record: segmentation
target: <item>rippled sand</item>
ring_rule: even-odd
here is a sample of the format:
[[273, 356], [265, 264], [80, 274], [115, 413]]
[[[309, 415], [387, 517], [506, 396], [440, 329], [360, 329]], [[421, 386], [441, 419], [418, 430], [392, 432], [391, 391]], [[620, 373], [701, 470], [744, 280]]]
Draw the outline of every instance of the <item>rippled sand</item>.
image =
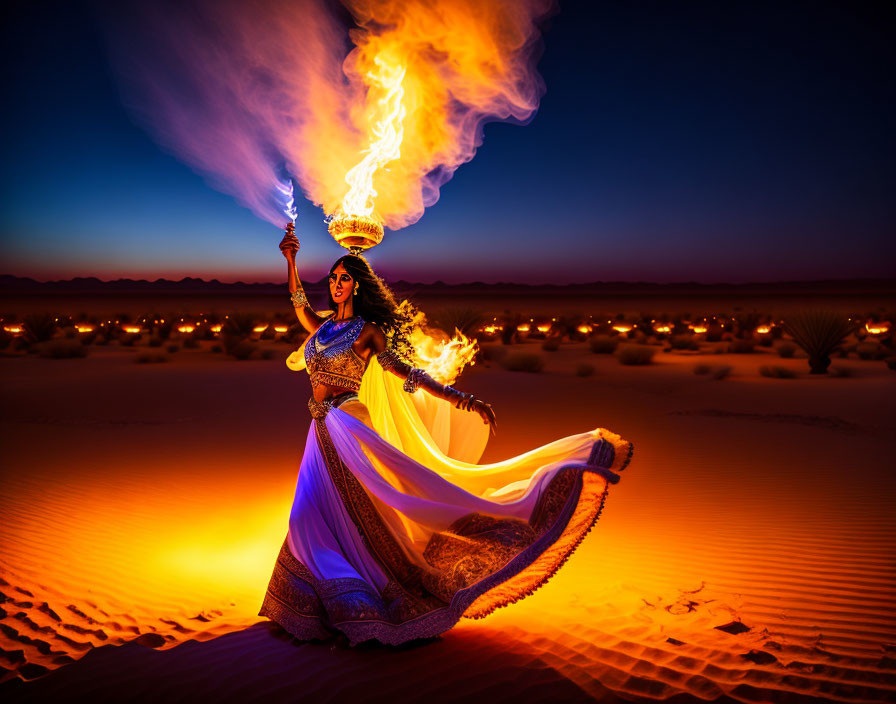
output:
[[[709, 362], [735, 364], [731, 377], [717, 382], [691, 373], [694, 358], [662, 354], [650, 368], [631, 368], [566, 345], [537, 376], [476, 367], [459, 384], [494, 403], [501, 427], [483, 459], [494, 460], [573, 432], [604, 425], [634, 442], [636, 454], [619, 485], [612, 487], [600, 521], [565, 567], [541, 591], [480, 621], [465, 621], [439, 639], [398, 649], [298, 643], [256, 614], [283, 536], [307, 425], [308, 379], [275, 361], [234, 362], [199, 350], [182, 350], [171, 364], [135, 365], [127, 348], [98, 349], [85, 360], [1, 359], [4, 402], [0, 550], [0, 695], [24, 702], [86, 696], [105, 701], [176, 701], [198, 696], [225, 701], [334, 700], [451, 701], [475, 697], [490, 701], [661, 700], [768, 701], [887, 701], [896, 697], [896, 477], [892, 469], [896, 376], [880, 362], [843, 361], [856, 372], [853, 378], [766, 379], [755, 372], [766, 355], [713, 357]], [[598, 366], [594, 377], [578, 378], [571, 371], [584, 359]], [[774, 360], [798, 368], [805, 360]]]

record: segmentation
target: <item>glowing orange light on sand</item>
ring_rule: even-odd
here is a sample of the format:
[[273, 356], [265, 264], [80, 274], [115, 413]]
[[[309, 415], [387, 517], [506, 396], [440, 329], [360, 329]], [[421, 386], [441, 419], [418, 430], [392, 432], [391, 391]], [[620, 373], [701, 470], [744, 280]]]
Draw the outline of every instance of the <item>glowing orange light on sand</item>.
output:
[[592, 327], [588, 325], [582, 324], [577, 327], [577, 331], [580, 333], [585, 334], [590, 334], [592, 331]]
[[621, 324], [613, 325], [613, 329], [621, 333], [626, 333], [632, 330], [632, 326]]
[[767, 334], [771, 332], [771, 326], [767, 325], [761, 325], [756, 328], [756, 333], [759, 334]]
[[16, 325], [12, 325], [8, 326], [4, 326], [4, 331], [11, 334], [22, 334], [23, 330], [22, 326]]
[[75, 327], [78, 333], [91, 333], [95, 328], [91, 325], [76, 325]]
[[666, 324], [659, 324], [654, 326], [654, 332], [662, 334], [670, 333], [672, 329], [670, 325]]
[[253, 328], [253, 332], [258, 333], [264, 332], [269, 326], [267, 325], [259, 325], [261, 326], [256, 326]]
[[222, 329], [222, 325], [220, 324], [215, 324], [217, 325], [212, 325], [210, 329], [211, 329], [213, 333], [220, 333]]
[[690, 326], [694, 333], [701, 334], [706, 333], [708, 329], [705, 325], [701, 325], [697, 324], [699, 325]]
[[542, 333], [546, 333], [551, 329], [551, 325], [549, 324], [542, 324], [537, 326], [537, 330]]
[[142, 332], [142, 328], [138, 326], [130, 326], [126, 325], [122, 326], [122, 330], [127, 333], [132, 334], [138, 334]]
[[289, 326], [282, 325], [278, 325], [274, 327], [275, 332], [282, 334], [287, 332], [289, 328], [287, 327]]
[[195, 326], [187, 324], [188, 325], [182, 325], [177, 328], [179, 332], [184, 333], [191, 333], [195, 330]]
[[889, 323], [877, 323], [869, 322], [864, 326], [867, 332], [873, 335], [879, 335], [886, 334], [890, 329]]
[[530, 326], [528, 323], [524, 323], [517, 326], [517, 331], [520, 332], [529, 332], [530, 330]]

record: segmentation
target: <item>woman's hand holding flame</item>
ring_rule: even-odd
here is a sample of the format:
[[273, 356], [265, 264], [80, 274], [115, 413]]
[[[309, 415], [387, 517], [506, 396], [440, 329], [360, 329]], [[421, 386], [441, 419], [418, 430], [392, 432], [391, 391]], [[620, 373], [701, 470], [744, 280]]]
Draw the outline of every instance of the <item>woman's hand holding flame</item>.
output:
[[291, 223], [286, 226], [286, 233], [280, 243], [279, 247], [284, 256], [290, 261], [294, 260], [296, 254], [300, 247], [299, 241], [295, 234], [295, 227], [293, 223]]

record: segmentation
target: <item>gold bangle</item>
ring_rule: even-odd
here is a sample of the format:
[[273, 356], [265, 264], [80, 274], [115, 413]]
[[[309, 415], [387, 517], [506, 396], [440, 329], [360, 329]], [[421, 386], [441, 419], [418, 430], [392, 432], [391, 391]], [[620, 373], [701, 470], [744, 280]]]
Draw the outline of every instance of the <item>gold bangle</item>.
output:
[[290, 298], [294, 307], [297, 308], [303, 308], [308, 305], [308, 301], [303, 289], [300, 288], [291, 294]]

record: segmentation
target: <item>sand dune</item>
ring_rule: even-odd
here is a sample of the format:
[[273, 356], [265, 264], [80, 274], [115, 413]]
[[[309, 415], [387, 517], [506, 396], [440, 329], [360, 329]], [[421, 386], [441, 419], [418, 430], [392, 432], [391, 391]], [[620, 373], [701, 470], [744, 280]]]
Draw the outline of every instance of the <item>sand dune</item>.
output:
[[0, 611], [0, 693], [16, 701], [64, 700], [74, 693], [104, 701], [181, 701], [201, 695], [223, 701], [339, 700], [456, 701], [475, 696], [491, 701], [888, 701], [896, 697], [896, 483], [892, 468], [896, 376], [881, 364], [848, 360], [855, 378], [768, 380], [755, 373], [760, 360], [721, 355], [710, 361], [736, 365], [730, 378], [715, 382], [691, 374], [692, 359], [665, 354], [650, 368], [624, 368], [610, 357], [587, 355], [598, 370], [592, 378], [577, 378], [571, 371], [587, 352], [573, 344], [550, 356], [544, 374], [525, 375], [477, 365], [461, 384], [495, 404], [501, 429], [483, 459], [497, 459], [566, 434], [602, 425], [635, 442], [635, 459], [608, 498], [599, 523], [565, 567], [537, 593], [480, 621], [465, 621], [439, 639], [398, 649], [293, 643], [279, 628], [255, 615], [284, 532], [307, 418], [308, 378], [288, 372], [280, 361], [236, 362], [185, 349], [168, 365], [135, 365], [126, 348], [101, 349], [85, 360], [0, 359], [4, 390]]

